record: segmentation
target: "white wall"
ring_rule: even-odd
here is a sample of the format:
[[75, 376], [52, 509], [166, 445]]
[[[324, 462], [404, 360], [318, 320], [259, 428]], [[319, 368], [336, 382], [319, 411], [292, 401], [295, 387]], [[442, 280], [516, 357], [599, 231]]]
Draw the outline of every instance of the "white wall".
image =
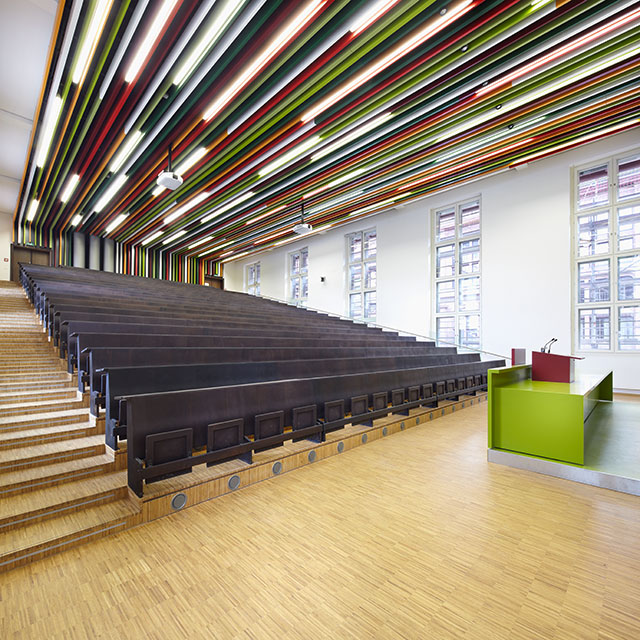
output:
[[[572, 273], [570, 201], [571, 167], [636, 147], [640, 142], [637, 132], [626, 132], [531, 164], [522, 171], [510, 171], [480, 180], [368, 218], [271, 250], [225, 264], [225, 289], [244, 291], [244, 270], [247, 263], [261, 261], [261, 294], [286, 299], [286, 262], [288, 253], [305, 245], [309, 247], [309, 306], [346, 315], [345, 234], [375, 226], [378, 234], [378, 323], [413, 333], [432, 335], [430, 217], [432, 209], [480, 195], [482, 203], [482, 348], [506, 356], [513, 346], [536, 350], [551, 337], [559, 338], [553, 352], [572, 353], [571, 279]], [[640, 354], [592, 354], [579, 364], [582, 371], [595, 372], [613, 369], [615, 388], [640, 390]]]
[[0, 211], [0, 280], [10, 280], [10, 249], [12, 237], [12, 214]]

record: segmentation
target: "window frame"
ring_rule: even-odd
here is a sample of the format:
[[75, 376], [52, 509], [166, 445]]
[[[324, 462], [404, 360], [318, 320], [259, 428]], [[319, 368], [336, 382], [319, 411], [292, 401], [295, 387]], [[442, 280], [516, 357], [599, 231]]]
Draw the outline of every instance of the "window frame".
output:
[[[618, 168], [620, 160], [640, 155], [640, 148], [632, 148], [607, 157], [576, 165], [571, 168], [571, 265], [571, 316], [572, 352], [583, 355], [604, 354], [639, 354], [640, 349], [620, 349], [620, 315], [622, 307], [640, 307], [640, 299], [619, 299], [619, 259], [636, 255], [640, 256], [640, 247], [623, 250], [619, 248], [618, 218], [620, 209], [632, 207], [640, 207], [640, 195], [619, 199], [618, 194]], [[580, 290], [579, 274], [581, 264], [606, 260], [609, 264], [609, 301], [579, 302]], [[609, 309], [609, 349], [589, 349], [581, 348], [580, 339], [580, 311], [592, 309]], [[580, 256], [580, 231], [579, 218], [582, 216], [606, 212], [608, 217], [608, 251]], [[607, 202], [579, 208], [579, 177], [581, 172], [606, 165], [608, 179]]]
[[[261, 270], [260, 261], [256, 261], [245, 265], [245, 290], [247, 294], [252, 295], [260, 296], [261, 280]], [[252, 268], [257, 271], [257, 278], [255, 283], [250, 284], [249, 277], [250, 269]]]
[[[349, 233], [345, 235], [346, 274], [346, 310], [345, 317], [366, 322], [370, 322], [375, 323], [377, 318], [377, 277], [378, 235], [376, 227], [370, 227], [361, 230]], [[364, 243], [365, 235], [374, 231], [376, 238], [376, 249], [374, 258], [365, 258], [365, 245]], [[360, 235], [361, 241], [361, 260], [351, 262], [350, 243], [350, 238]], [[376, 293], [376, 314], [373, 316], [365, 316], [365, 295], [368, 293]], [[351, 290], [351, 266], [361, 265], [361, 287], [357, 290]], [[365, 264], [375, 264], [376, 274], [376, 287], [366, 287], [366, 269]], [[351, 315], [351, 295], [360, 294], [360, 299], [362, 312], [361, 316], [355, 317]]]
[[[297, 306], [306, 307], [308, 303], [309, 285], [309, 247], [308, 245], [296, 250], [289, 252], [286, 257], [286, 271], [287, 275], [286, 282], [286, 293], [285, 298], [289, 304], [293, 304]], [[291, 296], [293, 281], [300, 280], [299, 290], [302, 295], [303, 288], [302, 285], [302, 278], [306, 276], [307, 280], [307, 294], [304, 298], [301, 294], [297, 299]], [[300, 271], [296, 274], [292, 274], [292, 262], [294, 258], [298, 254], [300, 255], [301, 263]], [[302, 269], [302, 255], [304, 251], [307, 255], [307, 265], [304, 271]]]
[[[482, 303], [482, 199], [481, 194], [431, 209], [431, 316], [432, 320], [431, 334], [436, 338], [436, 344], [457, 344], [463, 349], [474, 351], [481, 350], [483, 342]], [[478, 311], [466, 310], [460, 310], [460, 281], [477, 276], [479, 282], [478, 293]], [[461, 243], [474, 240], [478, 240], [478, 272], [460, 273], [461, 259]], [[470, 346], [462, 344], [460, 340], [460, 332], [462, 328], [462, 319], [478, 315], [478, 344]], [[476, 202], [479, 210], [479, 223], [477, 232], [462, 235], [462, 210], [467, 206]], [[453, 258], [453, 275], [438, 275], [438, 250], [449, 245], [454, 245]], [[453, 311], [438, 311], [438, 284], [453, 281]], [[439, 214], [452, 209], [455, 213], [453, 238], [438, 240]], [[438, 331], [439, 320], [453, 318], [454, 338], [450, 341], [439, 337]]]

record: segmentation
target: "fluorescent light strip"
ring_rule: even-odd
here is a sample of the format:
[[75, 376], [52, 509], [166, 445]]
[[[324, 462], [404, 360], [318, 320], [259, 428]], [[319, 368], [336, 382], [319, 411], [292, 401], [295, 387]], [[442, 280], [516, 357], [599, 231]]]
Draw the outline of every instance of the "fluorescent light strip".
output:
[[141, 244], [144, 246], [146, 246], [150, 244], [155, 240], [162, 236], [164, 232], [164, 231], [160, 230], [143, 240]]
[[237, 94], [288, 42], [301, 29], [305, 26], [326, 3], [326, 0], [314, 0], [295, 16], [253, 63], [246, 68], [240, 75], [209, 107], [203, 115], [203, 120], [209, 120], [219, 113]]
[[303, 142], [284, 154], [279, 158], [262, 169], [259, 173], [259, 177], [262, 178], [301, 155], [319, 143], [321, 139], [320, 137], [316, 135]]
[[200, 147], [195, 151], [182, 163], [175, 169], [175, 172], [180, 175], [184, 173], [197, 163], [207, 152], [207, 147]]
[[303, 195], [303, 198], [308, 198], [318, 194], [319, 193], [326, 190], [350, 180], [360, 175], [366, 171], [366, 168], [361, 168], [359, 169], [344, 175], [336, 179], [331, 182]]
[[468, 166], [482, 162], [505, 152], [519, 147], [532, 142], [535, 138], [527, 138], [520, 141], [495, 150], [491, 152], [471, 159], [465, 162], [458, 164], [454, 164], [434, 174], [431, 174], [402, 187], [402, 189], [409, 189], [415, 186], [421, 185], [438, 177], [452, 172], [452, 170], [459, 170]]
[[278, 207], [258, 216], [251, 219], [245, 222], [245, 226], [252, 224], [258, 221], [274, 214], [286, 208], [287, 205], [282, 205]]
[[382, 0], [375, 4], [354, 22], [350, 28], [350, 30], [355, 37], [379, 18], [398, 2], [398, 0]]
[[446, 27], [472, 8], [475, 0], [465, 0], [449, 11], [432, 22], [409, 39], [393, 49], [379, 61], [358, 74], [349, 82], [329, 95], [317, 105], [302, 115], [301, 119], [304, 123], [314, 118], [389, 66]]
[[531, 8], [532, 10], [536, 10], [552, 2], [554, 2], [554, 0], [534, 0], [531, 4]]
[[119, 214], [106, 228], [104, 233], [109, 234], [122, 224], [129, 214], [128, 213]]
[[65, 189], [62, 194], [60, 199], [64, 203], [68, 202], [76, 187], [79, 181], [80, 176], [77, 174], [75, 174], [70, 177], [68, 181]]
[[127, 180], [127, 176], [123, 173], [118, 176], [111, 179], [111, 183], [97, 203], [94, 208], [94, 212], [101, 212], [108, 203]]
[[377, 127], [391, 118], [392, 114], [388, 112], [355, 129], [350, 133], [346, 135], [339, 131], [335, 134], [338, 138], [338, 140], [322, 149], [317, 153], [312, 156], [312, 161], [316, 161], [373, 129]]
[[189, 250], [193, 249], [212, 240], [214, 235], [210, 235], [188, 246]]
[[212, 23], [191, 54], [182, 65], [176, 74], [173, 80], [173, 84], [178, 85], [182, 84], [201, 60], [209, 49], [215, 45], [220, 36], [244, 5], [246, 3], [236, 0], [227, 0], [220, 12], [215, 18]]
[[345, 28], [337, 31], [325, 40], [323, 40], [315, 50], [301, 61], [291, 72], [284, 77], [265, 94], [236, 120], [232, 124], [227, 127], [227, 133], [230, 134], [243, 124], [245, 121], [251, 117], [284, 88], [288, 86], [298, 75], [309, 68], [315, 60], [321, 56], [345, 35], [349, 31]]
[[164, 246], [171, 243], [176, 240], [180, 238], [186, 234], [186, 230], [181, 230], [171, 236], [163, 241], [162, 244]]
[[210, 193], [205, 191], [206, 192], [202, 192], [180, 207], [174, 212], [168, 216], [164, 220], [164, 224], [168, 224], [196, 206], [208, 197], [210, 196]]
[[397, 198], [387, 199], [366, 207], [362, 208], [350, 213], [349, 216], [352, 216], [364, 213], [371, 210], [382, 207], [386, 206], [395, 202], [399, 198], [395, 197]]
[[82, 222], [83, 218], [82, 214], [76, 214], [71, 221], [70, 224], [75, 227], [79, 225]]
[[63, 103], [61, 96], [55, 96], [48, 110], [48, 115], [40, 143], [40, 146], [36, 162], [36, 165], [39, 169], [43, 167], [47, 157], [54, 131], [56, 127]]
[[241, 195], [219, 208], [209, 214], [201, 219], [201, 223], [205, 223], [218, 216], [224, 212], [243, 202], [251, 197], [255, 195], [253, 191], [249, 191]]
[[33, 221], [35, 217], [39, 204], [39, 200], [33, 199], [29, 208], [26, 218], [29, 222]]
[[287, 234], [291, 232], [290, 228], [283, 230], [265, 237], [258, 241], [254, 242], [254, 246], [256, 246], [264, 243]]
[[243, 257], [249, 254], [248, 250], [243, 252], [233, 257], [222, 261], [222, 262], [226, 263], [233, 260]]
[[[220, 249], [230, 245], [233, 244], [233, 241], [226, 243], [209, 248], [208, 250], [197, 255], [197, 257], [202, 257], [206, 255], [209, 255]], [[225, 254], [222, 255], [228, 255], [234, 251], [230, 251]]]
[[113, 160], [109, 170], [114, 173], [119, 170], [127, 158], [132, 152], [143, 136], [142, 131], [136, 131], [130, 136], [128, 140], [120, 150]]
[[538, 68], [568, 53], [585, 45], [639, 17], [640, 17], [640, 9], [637, 10], [619, 18], [611, 23], [604, 25], [598, 29], [587, 34], [582, 37], [554, 50], [546, 55], [539, 58], [501, 78], [476, 91], [476, 97], [489, 93], [519, 77], [525, 75]]
[[567, 147], [582, 143], [594, 138], [612, 133], [620, 129], [640, 123], [640, 118], [635, 118], [621, 123], [580, 137], [541, 151], [519, 159], [511, 165], [514, 166], [520, 165], [531, 161], [538, 158], [563, 149]]
[[177, 0], [165, 0], [155, 17], [144, 39], [138, 49], [125, 75], [125, 82], [130, 83], [136, 78], [144, 62], [147, 58], [151, 49], [163, 28], [165, 23], [171, 14], [175, 5]]
[[93, 13], [76, 62], [72, 76], [72, 82], [77, 85], [82, 83], [89, 65], [90, 58], [94, 51], [103, 29], [112, 4], [112, 0], [99, 0], [94, 7]]

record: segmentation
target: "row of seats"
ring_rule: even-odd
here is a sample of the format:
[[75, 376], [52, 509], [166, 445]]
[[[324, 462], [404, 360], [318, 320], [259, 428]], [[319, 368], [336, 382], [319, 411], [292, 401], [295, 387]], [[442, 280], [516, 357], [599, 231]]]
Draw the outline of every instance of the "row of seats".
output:
[[[320, 438], [349, 422], [366, 423], [386, 412], [402, 410], [485, 389], [487, 368], [504, 365], [504, 361], [481, 361], [478, 354], [465, 353], [344, 319], [248, 295], [197, 286], [77, 269], [22, 265], [20, 280], [70, 373], [77, 371], [79, 391], [90, 392], [92, 414], [105, 410], [107, 444], [116, 450], [119, 440], [127, 439], [130, 488], [142, 496], [143, 482], [189, 471], [198, 462], [210, 464], [281, 444], [288, 438]], [[206, 452], [193, 456], [194, 450], [206, 448]]]

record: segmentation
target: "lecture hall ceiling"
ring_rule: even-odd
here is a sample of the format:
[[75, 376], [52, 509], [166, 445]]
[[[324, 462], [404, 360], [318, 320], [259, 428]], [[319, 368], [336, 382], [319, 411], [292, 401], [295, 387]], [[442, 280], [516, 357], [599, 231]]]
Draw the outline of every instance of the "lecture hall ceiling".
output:
[[[640, 2], [601, 0], [455, 0], [451, 1], [295, 0], [92, 0], [60, 0], [47, 72], [16, 211], [17, 239], [53, 245], [56, 239], [75, 230], [166, 255], [223, 261], [290, 241], [304, 202], [306, 219], [317, 232], [485, 175], [507, 170], [613, 133], [636, 127], [640, 124]], [[167, 167], [168, 146], [172, 146], [173, 169], [184, 176], [184, 184], [175, 191], [157, 189], [156, 175]]]

